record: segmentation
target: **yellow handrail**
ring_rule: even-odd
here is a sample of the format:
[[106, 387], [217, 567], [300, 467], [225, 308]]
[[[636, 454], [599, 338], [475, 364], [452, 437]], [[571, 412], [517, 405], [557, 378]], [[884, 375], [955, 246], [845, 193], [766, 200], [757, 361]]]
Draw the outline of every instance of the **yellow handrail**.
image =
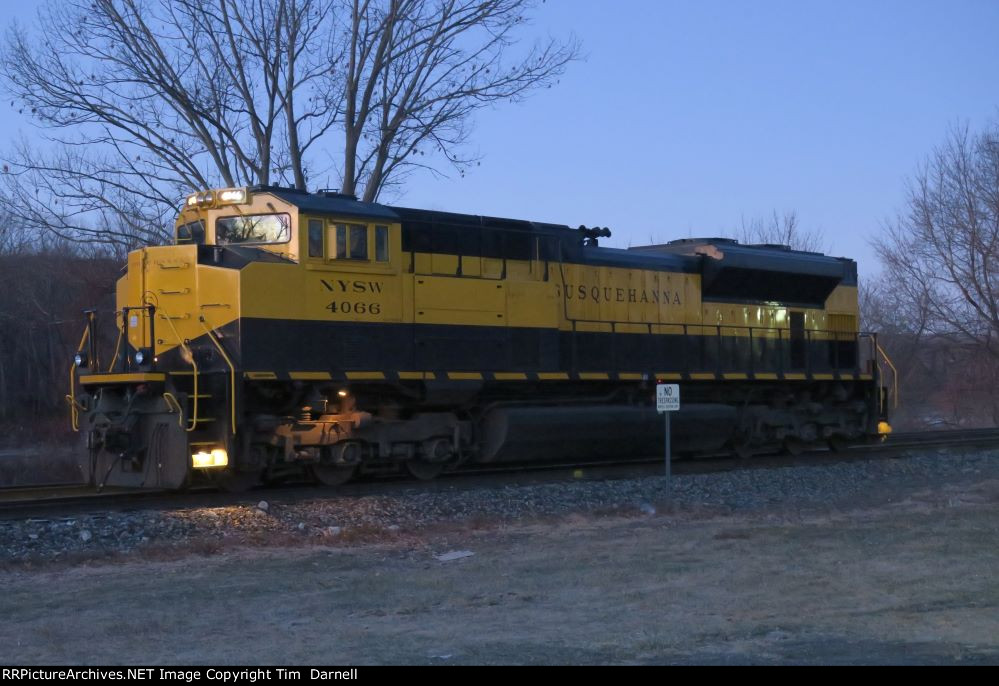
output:
[[183, 412], [179, 402], [173, 394], [169, 392], [164, 392], [163, 395], [164, 400], [173, 412], [178, 412], [178, 426], [183, 428]]
[[899, 401], [898, 388], [898, 373], [896, 368], [890, 358], [879, 344], [877, 344], [877, 349], [880, 355], [881, 355], [892, 370], [893, 374], [892, 394], [893, 398], [893, 409], [897, 409]]
[[196, 429], [198, 421], [198, 380], [199, 374], [196, 362], [194, 358], [193, 352], [180, 336], [173, 323], [172, 319], [160, 305], [156, 307], [161, 312], [160, 317], [168, 323], [178, 341], [182, 351], [182, 357], [186, 359], [191, 365], [193, 369], [193, 399], [191, 423], [185, 430], [190, 433]]
[[75, 432], [79, 432], [77, 404], [75, 397], [75, 365], [70, 370], [70, 393], [67, 397], [71, 407], [71, 429]]
[[235, 368], [229, 356], [206, 323], [204, 316], [200, 316], [199, 321], [207, 334], [225, 360], [230, 369], [231, 375], [230, 404], [230, 408], [231, 430], [232, 434], [236, 435], [236, 410], [235, 406], [236, 400], [236, 375]]
[[[76, 366], [74, 362], [69, 371], [70, 375], [70, 393], [67, 398], [71, 406], [71, 427], [74, 432], [79, 432], [79, 417], [78, 409], [79, 405], [75, 398], [75, 384]], [[88, 325], [85, 330], [77, 349], [77, 354], [81, 353], [88, 339], [90, 332], [90, 326]]]
[[[112, 372], [119, 355], [126, 325], [124, 312], [122, 312], [122, 324], [118, 331], [118, 337], [115, 346], [114, 354], [108, 369], [108, 373]], [[116, 321], [117, 326], [117, 318], [118, 312], [115, 313]]]

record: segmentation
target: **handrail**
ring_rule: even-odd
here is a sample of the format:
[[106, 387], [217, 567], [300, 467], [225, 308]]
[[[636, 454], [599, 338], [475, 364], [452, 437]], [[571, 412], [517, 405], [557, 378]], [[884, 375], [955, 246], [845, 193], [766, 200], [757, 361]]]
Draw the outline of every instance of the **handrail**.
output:
[[[79, 414], [78, 409], [79, 405], [75, 397], [75, 386], [76, 366], [74, 361], [69, 371], [70, 377], [70, 394], [66, 397], [71, 406], [71, 427], [74, 432], [79, 432]], [[77, 349], [77, 354], [82, 353], [84, 345], [86, 344], [90, 334], [91, 327], [89, 323], [86, 327]]]
[[193, 400], [191, 422], [185, 431], [192, 432], [197, 428], [198, 420], [198, 381], [199, 373], [193, 352], [188, 344], [181, 338], [174, 325], [172, 319], [160, 305], [157, 309], [163, 314], [159, 315], [167, 322], [175, 335], [183, 353], [181, 356], [191, 364], [193, 371], [193, 390], [192, 394]]
[[[581, 328], [609, 327], [615, 334], [619, 327], [642, 327], [643, 332], [677, 338], [681, 344], [671, 360], [682, 363], [678, 366], [683, 373], [702, 371], [720, 373], [729, 369], [728, 363], [736, 364], [734, 371], [750, 370], [751, 375], [776, 373], [781, 377], [787, 374], [803, 373], [809, 378], [830, 373], [843, 374], [861, 374], [860, 361], [863, 340], [875, 335], [862, 330], [852, 331], [831, 328], [805, 329], [801, 338], [806, 354], [794, 365], [795, 359], [791, 358], [793, 340], [789, 327], [771, 326], [757, 326], [729, 323], [641, 322], [627, 322], [609, 319], [571, 318], [566, 320], [573, 333], [579, 333]], [[722, 340], [733, 337], [745, 340], [745, 347], [721, 345]], [[572, 366], [576, 367], [576, 337], [573, 336]], [[839, 344], [850, 344], [854, 350], [841, 350]], [[828, 357], [816, 354], [828, 346]], [[871, 353], [875, 358], [877, 354], [872, 346]]]
[[164, 392], [163, 395], [164, 400], [172, 412], [178, 412], [178, 426], [183, 429], [183, 412], [179, 402], [173, 394], [169, 392]]
[[[127, 324], [125, 317], [124, 311], [122, 311], [122, 326], [118, 330], [118, 335], [112, 360], [108, 368], [108, 373], [112, 372], [120, 354], [121, 344], [123, 339]], [[117, 311], [115, 315], [117, 318]]]
[[220, 352], [230, 369], [231, 374], [230, 405], [231, 431], [234, 436], [236, 432], [236, 371], [233, 363], [221, 344], [216, 338], [212, 330], [208, 327], [204, 316], [200, 316], [199, 321], [204, 329], [209, 338]]
[[893, 372], [892, 393], [893, 409], [897, 409], [899, 403], [898, 384], [899, 382], [897, 369], [890, 358], [878, 342], [877, 347], [878, 353], [882, 356]]
[[[778, 327], [754, 326], [724, 323], [695, 323], [673, 322], [639, 322], [620, 320], [577, 318], [567, 317], [567, 321], [573, 323], [619, 325], [636, 325], [654, 327], [672, 327], [684, 330], [684, 335], [706, 335], [715, 336], [717, 328], [739, 330], [745, 332], [770, 332], [776, 335], [789, 331], [789, 327]], [[855, 331], [845, 331], [834, 329], [804, 329], [810, 334], [827, 334], [831, 337], [827, 340], [840, 340], [839, 336], [850, 336], [854, 340], [860, 337], [873, 335], [873, 332], [859, 330]], [[704, 329], [710, 330], [708, 334], [686, 333], [688, 328]]]

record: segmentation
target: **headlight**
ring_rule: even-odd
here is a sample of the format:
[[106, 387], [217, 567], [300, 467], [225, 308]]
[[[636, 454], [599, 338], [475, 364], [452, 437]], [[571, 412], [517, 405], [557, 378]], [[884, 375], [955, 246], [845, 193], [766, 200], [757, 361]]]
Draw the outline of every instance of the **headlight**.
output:
[[142, 350], [135, 352], [134, 358], [136, 365], [142, 365], [145, 360], [145, 354]]
[[202, 451], [192, 454], [192, 466], [195, 468], [215, 468], [226, 467], [228, 463], [227, 453], [224, 449], [219, 448], [209, 451]]
[[237, 188], [235, 189], [227, 189], [219, 191], [218, 196], [218, 200], [220, 204], [243, 204], [246, 200], [246, 188]]
[[85, 367], [87, 363], [87, 358], [85, 354], [81, 352], [77, 352], [74, 357], [74, 363], [76, 367]]

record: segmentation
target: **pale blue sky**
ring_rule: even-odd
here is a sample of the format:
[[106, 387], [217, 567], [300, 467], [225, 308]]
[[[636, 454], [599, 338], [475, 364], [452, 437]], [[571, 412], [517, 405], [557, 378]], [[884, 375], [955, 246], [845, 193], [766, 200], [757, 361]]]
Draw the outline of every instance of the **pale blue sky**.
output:
[[692, 235], [716, 235], [737, 228], [743, 218], [796, 208], [804, 226], [821, 228], [835, 253], [858, 258], [863, 275], [879, 270], [867, 239], [904, 205], [904, 178], [945, 135], [949, 125], [963, 121], [977, 127], [999, 114], [999, 2], [992, 0], [913, 1], [655, 1], [547, 0], [535, 26], [557, 34], [571, 28], [583, 41], [587, 59], [573, 66], [558, 87], [520, 105], [485, 114], [480, 119], [476, 144], [485, 157], [482, 166], [464, 179], [448, 181], [414, 180], [404, 201], [411, 204], [563, 222], [608, 225], [615, 231], [610, 243], [618, 246]]
[[[878, 265], [866, 241], [904, 204], [904, 180], [953, 124], [966, 122], [976, 128], [999, 114], [999, 3], [995, 0], [892, 0], [782, 1], [549, 0], [540, 7], [533, 30], [558, 36], [573, 33], [582, 40], [586, 59], [572, 66], [560, 85], [523, 103], [480, 114], [472, 147], [484, 160], [464, 178], [413, 177], [399, 204], [565, 223], [610, 226], [615, 236], [606, 244], [620, 246], [697, 235], [719, 235], [737, 228], [741, 219], [795, 208], [804, 226], [822, 229], [835, 253], [857, 258], [865, 275], [876, 273]], [[6, 107], [0, 109], [0, 126], [10, 137], [31, 128]], [[0, 2], [6, 16], [30, 19], [32, 3]]]

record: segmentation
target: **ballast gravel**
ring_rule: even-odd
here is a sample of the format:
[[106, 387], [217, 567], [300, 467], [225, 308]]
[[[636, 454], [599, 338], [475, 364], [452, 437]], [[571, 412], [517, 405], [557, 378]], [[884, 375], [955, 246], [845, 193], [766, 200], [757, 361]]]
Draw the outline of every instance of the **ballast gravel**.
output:
[[199, 544], [309, 543], [347, 545], [373, 535], [398, 536], [447, 525], [492, 525], [582, 514], [647, 516], [689, 512], [728, 513], [768, 511], [827, 511], [867, 501], [881, 505], [902, 499], [915, 492], [999, 478], [999, 449], [963, 452], [930, 450], [899, 457], [673, 476], [667, 502], [664, 476], [651, 476], [597, 480], [568, 480], [534, 484], [466, 485], [423, 487], [418, 484], [380, 494], [304, 496], [286, 502], [268, 501], [266, 489], [254, 495], [255, 504], [93, 513], [72, 516], [0, 521], [0, 561], [26, 562], [127, 553], [151, 547], [181, 549]]

